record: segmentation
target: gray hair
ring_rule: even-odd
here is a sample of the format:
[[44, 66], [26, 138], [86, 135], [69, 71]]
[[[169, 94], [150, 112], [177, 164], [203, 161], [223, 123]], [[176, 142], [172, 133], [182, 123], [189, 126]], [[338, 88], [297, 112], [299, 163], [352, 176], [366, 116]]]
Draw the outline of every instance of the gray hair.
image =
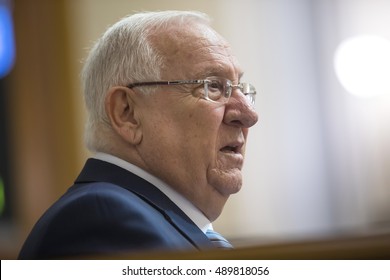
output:
[[94, 152], [98, 151], [107, 152], [110, 148], [110, 142], [108, 138], [108, 134], [111, 130], [110, 122], [104, 107], [105, 98], [108, 91], [112, 86], [125, 86], [130, 83], [137, 82], [159, 80], [164, 63], [164, 57], [158, 53], [149, 40], [149, 35], [156, 30], [161, 30], [173, 24], [178, 24], [183, 25], [189, 22], [202, 22], [209, 25], [209, 18], [204, 14], [199, 12], [179, 11], [163, 11], [161, 12], [148, 12], [135, 14], [124, 18], [109, 28], [92, 48], [86, 61], [81, 76], [84, 88], [84, 97], [88, 113], [88, 117], [85, 129], [85, 140], [87, 148]]

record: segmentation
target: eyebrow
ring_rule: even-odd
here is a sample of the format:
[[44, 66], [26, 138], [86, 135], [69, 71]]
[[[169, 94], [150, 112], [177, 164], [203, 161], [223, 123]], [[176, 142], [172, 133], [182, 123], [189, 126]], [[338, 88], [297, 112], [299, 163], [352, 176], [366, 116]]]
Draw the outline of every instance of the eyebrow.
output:
[[[204, 71], [200, 72], [197, 73], [196, 77], [200, 77], [205, 78], [209, 77], [214, 76], [222, 77], [230, 79], [232, 77], [228, 77], [230, 74], [229, 75], [227, 70], [226, 72], [226, 68], [225, 68], [221, 66], [221, 67], [210, 68]], [[243, 71], [239, 71], [238, 77], [238, 81], [240, 81], [244, 74], [244, 72]]]

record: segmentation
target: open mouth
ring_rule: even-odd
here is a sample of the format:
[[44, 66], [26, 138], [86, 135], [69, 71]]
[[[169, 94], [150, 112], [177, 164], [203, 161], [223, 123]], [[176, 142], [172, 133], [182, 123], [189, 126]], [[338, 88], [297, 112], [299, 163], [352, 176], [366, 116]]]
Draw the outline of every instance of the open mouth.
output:
[[225, 146], [219, 150], [224, 153], [238, 153], [239, 151], [238, 152], [239, 147], [237, 146]]

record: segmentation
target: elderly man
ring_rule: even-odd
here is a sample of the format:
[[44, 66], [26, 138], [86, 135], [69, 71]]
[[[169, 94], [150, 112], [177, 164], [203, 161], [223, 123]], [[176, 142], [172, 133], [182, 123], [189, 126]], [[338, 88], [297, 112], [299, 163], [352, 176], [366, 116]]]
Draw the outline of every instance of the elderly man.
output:
[[85, 100], [89, 115], [86, 131], [87, 146], [95, 155], [89, 159], [75, 183], [43, 216], [37, 223], [22, 248], [19, 258], [53, 258], [104, 253], [133, 252], [141, 250], [202, 250], [215, 246], [228, 247], [229, 243], [212, 230], [211, 222], [219, 216], [229, 196], [239, 191], [242, 184], [242, 169], [248, 129], [257, 122], [258, 117], [253, 107], [256, 92], [253, 86], [241, 81], [243, 73], [227, 42], [210, 27], [208, 18], [203, 14], [195, 12], [166, 11], [135, 14], [123, 19], [108, 29], [92, 49], [84, 67], [83, 76]]

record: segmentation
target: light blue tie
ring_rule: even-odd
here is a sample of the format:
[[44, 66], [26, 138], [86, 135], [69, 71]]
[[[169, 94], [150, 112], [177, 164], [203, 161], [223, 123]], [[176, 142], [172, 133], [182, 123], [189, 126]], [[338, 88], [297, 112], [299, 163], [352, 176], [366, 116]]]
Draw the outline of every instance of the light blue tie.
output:
[[223, 236], [216, 232], [210, 229], [208, 229], [206, 233], [206, 235], [208, 238], [212, 243], [214, 247], [224, 249], [233, 249], [233, 247]]

